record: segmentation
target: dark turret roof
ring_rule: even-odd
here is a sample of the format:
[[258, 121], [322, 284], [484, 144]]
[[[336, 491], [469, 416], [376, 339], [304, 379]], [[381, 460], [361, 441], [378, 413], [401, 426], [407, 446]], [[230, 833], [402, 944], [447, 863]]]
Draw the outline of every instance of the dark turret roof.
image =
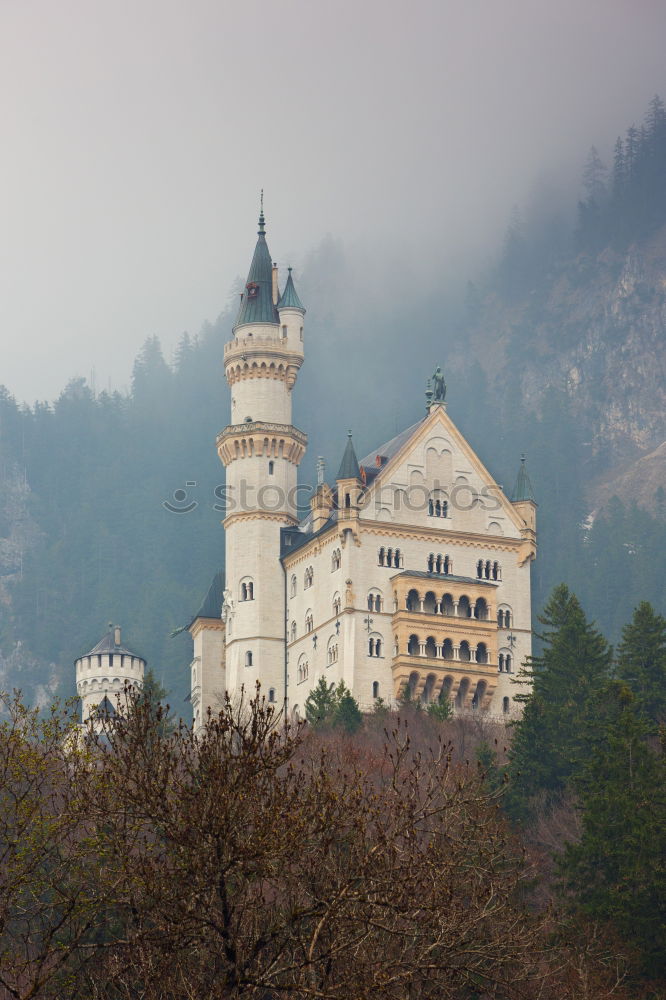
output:
[[279, 317], [273, 301], [272, 280], [272, 261], [266, 241], [264, 215], [262, 210], [259, 219], [258, 238], [236, 321], [235, 326], [252, 323], [279, 323]]
[[526, 468], [525, 456], [522, 456], [518, 474], [511, 498], [512, 502], [530, 501], [535, 502], [534, 492]]
[[361, 474], [356, 454], [353, 446], [351, 429], [348, 433], [348, 439], [336, 480], [357, 479], [361, 480]]
[[292, 308], [297, 309], [305, 313], [305, 309], [296, 291], [292, 276], [292, 268], [289, 266], [287, 283], [278, 303], [278, 309], [287, 308]]
[[204, 618], [221, 619], [222, 607], [224, 598], [225, 580], [225, 575], [223, 571], [219, 571], [215, 576], [212, 581], [208, 591], [198, 611], [192, 620], [193, 621], [199, 618]]
[[121, 643], [116, 645], [115, 638], [115, 629], [111, 628], [86, 656], [108, 653], [126, 655], [144, 660], [144, 658], [129, 649]]

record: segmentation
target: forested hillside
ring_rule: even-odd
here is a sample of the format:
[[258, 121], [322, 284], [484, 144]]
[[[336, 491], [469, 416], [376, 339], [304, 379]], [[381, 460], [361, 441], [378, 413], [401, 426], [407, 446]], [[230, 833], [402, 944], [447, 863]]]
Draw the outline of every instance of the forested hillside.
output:
[[[496, 264], [470, 284], [465, 307], [446, 282], [424, 290], [403, 260], [403, 281], [396, 282], [395, 262], [385, 274], [369, 274], [345, 248], [328, 237], [306, 261], [297, 280], [306, 307], [306, 361], [295, 393], [295, 421], [311, 439], [301, 476], [312, 481], [317, 455], [326, 457], [330, 476], [336, 470], [348, 425], [353, 427], [360, 454], [369, 451], [423, 414], [425, 379], [440, 362], [447, 373], [449, 412], [501, 484], [510, 490], [524, 451], [539, 504], [539, 556], [534, 569], [536, 611], [556, 583], [565, 580], [612, 642], [641, 599], [666, 611], [666, 590], [659, 560], [666, 543], [666, 505], [662, 486], [666, 321], [666, 117], [660, 100], [653, 100], [642, 129], [631, 128], [618, 144], [610, 177], [595, 150], [589, 157], [575, 232], [558, 219], [545, 223], [515, 216]], [[130, 393], [95, 394], [84, 379], [74, 379], [53, 404], [22, 405], [0, 389], [0, 685], [22, 688], [29, 699], [73, 693], [73, 659], [96, 642], [110, 621], [122, 623], [128, 642], [149, 660], [177, 712], [187, 714], [189, 637], [169, 633], [189, 620], [223, 558], [223, 533], [215, 493], [224, 471], [215, 454], [215, 436], [228, 420], [228, 398], [221, 357], [234, 317], [229, 309], [194, 337], [184, 334], [174, 359], [166, 361], [157, 336], [149, 337], [136, 361]], [[165, 504], [196, 507], [187, 512], [170, 512]], [[174, 501], [175, 491], [186, 490], [187, 499]]]

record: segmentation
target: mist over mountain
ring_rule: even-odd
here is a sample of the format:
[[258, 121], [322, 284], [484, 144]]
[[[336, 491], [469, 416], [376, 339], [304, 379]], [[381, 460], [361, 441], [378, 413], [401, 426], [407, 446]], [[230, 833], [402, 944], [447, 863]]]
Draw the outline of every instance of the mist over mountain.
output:
[[[539, 556], [534, 568], [535, 611], [558, 581], [566, 581], [611, 640], [616, 638], [638, 600], [650, 600], [658, 611], [666, 611], [666, 591], [657, 553], [664, 552], [666, 529], [663, 456], [666, 319], [666, 119], [661, 101], [653, 100], [641, 129], [629, 129], [607, 170], [596, 150], [586, 159], [583, 198], [562, 210], [544, 183], [512, 217], [503, 245], [484, 269], [465, 282], [442, 262], [431, 261], [433, 276], [410, 264], [397, 240], [391, 255], [325, 238], [295, 276], [306, 309], [306, 361], [295, 391], [294, 421], [310, 437], [300, 481], [314, 482], [317, 456], [325, 457], [329, 482], [335, 476], [349, 426], [362, 456], [423, 416], [425, 380], [440, 363], [447, 377], [449, 413], [496, 478], [509, 492], [524, 452], [539, 504]], [[84, 378], [73, 379], [53, 404], [20, 405], [7, 389], [0, 390], [0, 685], [22, 688], [31, 700], [74, 693], [73, 660], [98, 640], [109, 621], [122, 623], [129, 643], [145, 656], [168, 690], [176, 712], [187, 715], [189, 637], [170, 633], [189, 622], [223, 558], [224, 536], [216, 490], [225, 480], [214, 437], [228, 421], [229, 406], [222, 359], [235, 314], [235, 292], [221, 315], [194, 337], [184, 333], [173, 359], [166, 361], [158, 337], [149, 337], [136, 361], [129, 393], [95, 392]], [[280, 238], [268, 225], [269, 246]]]

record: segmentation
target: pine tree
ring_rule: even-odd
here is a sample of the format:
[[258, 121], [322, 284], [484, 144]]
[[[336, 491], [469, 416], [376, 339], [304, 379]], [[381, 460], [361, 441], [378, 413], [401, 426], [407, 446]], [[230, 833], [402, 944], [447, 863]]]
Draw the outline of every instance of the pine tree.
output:
[[653, 728], [666, 722], [666, 619], [656, 613], [648, 602], [641, 602], [635, 611], [631, 622], [623, 629], [621, 642], [618, 648], [617, 674], [630, 688], [636, 700], [637, 709]]
[[524, 714], [516, 724], [509, 765], [511, 784], [508, 798], [510, 810], [517, 816], [527, 814], [533, 797], [541, 793], [555, 797], [563, 792], [573, 775], [578, 772], [594, 733], [596, 703], [600, 691], [610, 674], [612, 651], [601, 634], [587, 621], [578, 600], [563, 583], [554, 590], [539, 620], [546, 628], [538, 637], [543, 646], [541, 654], [533, 657], [527, 667], [518, 675], [518, 683], [531, 683], [531, 691], [516, 696], [516, 700], [524, 703]]
[[612, 681], [600, 692], [598, 737], [585, 764], [572, 781], [582, 811], [582, 835], [578, 844], [569, 844], [559, 862], [563, 885], [575, 907], [591, 918], [613, 924], [619, 934], [640, 952], [643, 972], [650, 976], [663, 976], [666, 970], [666, 772], [664, 755], [653, 753], [648, 744], [649, 728], [638, 701], [622, 681]]

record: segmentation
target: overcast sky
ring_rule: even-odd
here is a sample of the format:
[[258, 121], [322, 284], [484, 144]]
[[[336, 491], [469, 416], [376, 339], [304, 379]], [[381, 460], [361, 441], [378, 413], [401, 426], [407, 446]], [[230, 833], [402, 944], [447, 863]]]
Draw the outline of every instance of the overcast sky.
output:
[[147, 335], [159, 334], [168, 356], [183, 329], [193, 333], [223, 310], [236, 277], [246, 272], [255, 237], [259, 190], [264, 187], [271, 251], [281, 264], [298, 263], [329, 233], [352, 249], [374, 246], [380, 260], [404, 257], [426, 280], [497, 245], [513, 203], [524, 203], [544, 169], [571, 184], [591, 142], [605, 151], [632, 120], [639, 120], [654, 91], [666, 96], [666, 3], [662, 0], [335, 0], [180, 0], [0, 0], [0, 379], [19, 399], [54, 398], [71, 375], [96, 373], [97, 387], [127, 387], [133, 358]]

